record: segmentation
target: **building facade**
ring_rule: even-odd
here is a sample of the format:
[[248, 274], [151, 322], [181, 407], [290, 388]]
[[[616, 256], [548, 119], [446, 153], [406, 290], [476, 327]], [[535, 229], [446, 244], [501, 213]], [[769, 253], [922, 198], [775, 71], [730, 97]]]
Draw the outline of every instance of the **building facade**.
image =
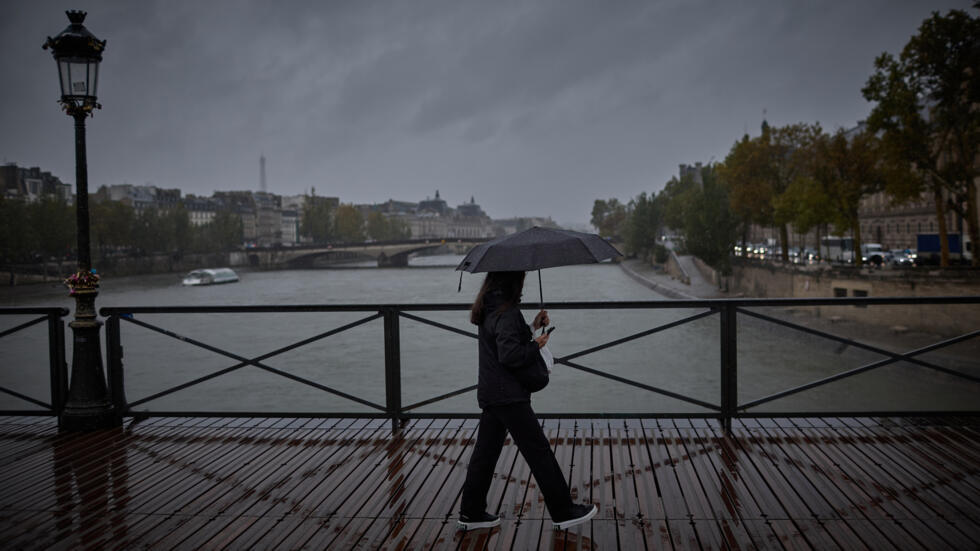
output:
[[0, 166], [0, 193], [7, 198], [18, 198], [30, 202], [35, 202], [46, 196], [52, 196], [71, 203], [73, 199], [71, 185], [64, 183], [57, 177], [46, 171], [42, 171], [39, 167], [32, 167], [28, 168], [20, 167], [13, 162]]

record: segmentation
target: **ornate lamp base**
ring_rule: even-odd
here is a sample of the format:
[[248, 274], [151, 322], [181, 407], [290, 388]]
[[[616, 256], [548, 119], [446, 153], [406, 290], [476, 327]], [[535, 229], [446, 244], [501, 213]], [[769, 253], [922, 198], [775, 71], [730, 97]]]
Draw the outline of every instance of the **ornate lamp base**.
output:
[[73, 350], [71, 375], [68, 398], [59, 420], [61, 430], [82, 431], [119, 426], [121, 422], [108, 398], [108, 393], [104, 373], [101, 353], [100, 330], [102, 323], [96, 319], [94, 302], [97, 295], [97, 278], [91, 278], [87, 281], [80, 282], [76, 273], [75, 281], [69, 283], [72, 295], [76, 300], [75, 320], [68, 324], [73, 333]]

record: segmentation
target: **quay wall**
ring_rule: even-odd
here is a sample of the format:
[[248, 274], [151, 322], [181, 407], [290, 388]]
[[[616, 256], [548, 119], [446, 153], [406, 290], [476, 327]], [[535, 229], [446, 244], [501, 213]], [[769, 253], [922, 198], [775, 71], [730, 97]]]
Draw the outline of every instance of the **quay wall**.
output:
[[[93, 265], [100, 275], [116, 277], [146, 274], [171, 273], [183, 273], [199, 268], [232, 266], [231, 254], [223, 253], [171, 255], [163, 254], [132, 257], [124, 256], [101, 258], [93, 258]], [[0, 285], [7, 286], [58, 281], [76, 270], [77, 264], [73, 261], [65, 261], [58, 263], [53, 262], [28, 267], [0, 268]]]
[[[847, 297], [920, 297], [980, 295], [980, 270], [891, 270], [823, 269], [819, 270], [799, 269], [770, 264], [736, 263], [730, 277], [725, 277], [730, 295], [764, 298], [806, 298]], [[873, 307], [844, 306], [840, 307], [811, 307], [806, 308], [817, 316], [891, 327], [896, 333], [911, 330], [955, 334], [980, 328], [980, 307], [889, 305]]]

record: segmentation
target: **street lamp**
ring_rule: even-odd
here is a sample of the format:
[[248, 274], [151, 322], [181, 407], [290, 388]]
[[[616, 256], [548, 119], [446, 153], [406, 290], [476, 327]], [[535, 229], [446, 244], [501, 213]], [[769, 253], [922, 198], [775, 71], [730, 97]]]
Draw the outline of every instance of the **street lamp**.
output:
[[59, 419], [59, 426], [66, 430], [87, 430], [118, 425], [121, 421], [115, 414], [109, 400], [103, 369], [99, 331], [102, 323], [96, 319], [95, 299], [98, 293], [98, 277], [92, 269], [90, 255], [85, 120], [94, 110], [101, 107], [96, 101], [98, 71], [106, 41], [95, 38], [82, 24], [87, 13], [83, 11], [66, 11], [71, 24], [54, 38], [48, 37], [42, 48], [50, 48], [57, 63], [61, 90], [60, 102], [64, 111], [75, 119], [76, 189], [76, 212], [78, 271], [64, 280], [76, 302], [75, 318], [69, 325], [73, 333], [73, 351], [71, 377], [67, 401]]

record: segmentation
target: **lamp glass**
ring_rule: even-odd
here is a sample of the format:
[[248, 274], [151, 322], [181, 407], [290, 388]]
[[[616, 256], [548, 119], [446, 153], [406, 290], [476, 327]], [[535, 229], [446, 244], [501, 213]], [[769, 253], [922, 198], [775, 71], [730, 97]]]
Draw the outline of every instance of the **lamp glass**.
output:
[[63, 98], [79, 104], [94, 101], [96, 94], [99, 62], [94, 60], [79, 58], [62, 58], [58, 60], [60, 85]]

